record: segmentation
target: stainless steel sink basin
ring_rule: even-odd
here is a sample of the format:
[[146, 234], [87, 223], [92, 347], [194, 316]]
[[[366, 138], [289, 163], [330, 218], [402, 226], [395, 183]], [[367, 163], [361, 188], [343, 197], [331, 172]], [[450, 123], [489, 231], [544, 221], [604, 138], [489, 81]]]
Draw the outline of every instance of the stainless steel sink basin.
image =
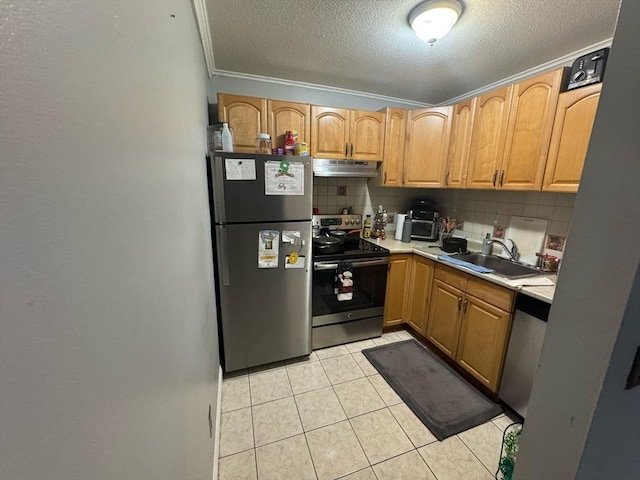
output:
[[455, 255], [455, 258], [480, 266], [493, 269], [495, 274], [513, 279], [516, 278], [523, 278], [542, 274], [539, 270], [504, 258], [491, 255], [486, 255], [476, 252]]

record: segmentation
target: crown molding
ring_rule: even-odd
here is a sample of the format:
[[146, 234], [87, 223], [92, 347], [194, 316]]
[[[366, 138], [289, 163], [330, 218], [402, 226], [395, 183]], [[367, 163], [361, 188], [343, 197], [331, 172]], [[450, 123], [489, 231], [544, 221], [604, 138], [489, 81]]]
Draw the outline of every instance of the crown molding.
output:
[[452, 105], [469, 98], [475, 97], [506, 85], [512, 84], [562, 66], [566, 66], [573, 62], [576, 58], [594, 51], [611, 46], [614, 37], [610, 38], [555, 59], [528, 70], [519, 73], [501, 80], [464, 94], [447, 100], [437, 105], [440, 106]]
[[406, 105], [420, 108], [433, 106], [432, 104], [394, 97], [387, 96], [360, 91], [310, 83], [277, 78], [223, 70], [215, 70], [214, 75], [272, 83], [288, 86], [319, 90], [331, 93], [335, 93], [380, 100], [386, 102], [401, 103]]
[[192, 0], [192, 3], [199, 32], [209, 78], [215, 73], [215, 67], [213, 47], [207, 9], [206, 4], [206, 0]]

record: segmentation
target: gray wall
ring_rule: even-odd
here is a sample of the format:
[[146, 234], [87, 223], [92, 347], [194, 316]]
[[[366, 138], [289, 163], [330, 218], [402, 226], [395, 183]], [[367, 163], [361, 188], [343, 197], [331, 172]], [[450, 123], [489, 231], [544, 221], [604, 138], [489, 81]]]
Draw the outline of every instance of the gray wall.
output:
[[246, 78], [237, 78], [220, 75], [214, 75], [209, 82], [208, 88], [209, 102], [217, 105], [217, 93], [225, 93], [251, 96], [319, 105], [376, 111], [388, 106], [404, 108], [421, 108], [413, 103], [405, 103], [386, 98], [378, 98], [365, 94], [361, 95], [347, 91], [343, 93], [332, 89], [307, 87]]
[[211, 479], [214, 443], [209, 437], [207, 412], [210, 402], [215, 413], [218, 362], [205, 165], [207, 81], [197, 29], [189, 0], [84, 2], [36, 0], [0, 3], [0, 205], [2, 227], [0, 231], [0, 477], [4, 480]]
[[640, 98], [636, 92], [640, 83], [640, 64], [628, 60], [637, 57], [637, 47], [640, 42], [637, 20], [640, 16], [640, 4], [632, 0], [624, 0], [607, 68], [606, 78], [572, 220], [570, 241], [564, 256], [563, 266], [551, 312], [539, 370], [536, 377], [513, 480], [561, 479], [640, 478], [640, 459], [638, 455], [640, 415], [640, 388], [623, 390], [640, 338], [637, 274], [640, 263], [640, 163], [640, 145], [637, 128], [640, 123]]

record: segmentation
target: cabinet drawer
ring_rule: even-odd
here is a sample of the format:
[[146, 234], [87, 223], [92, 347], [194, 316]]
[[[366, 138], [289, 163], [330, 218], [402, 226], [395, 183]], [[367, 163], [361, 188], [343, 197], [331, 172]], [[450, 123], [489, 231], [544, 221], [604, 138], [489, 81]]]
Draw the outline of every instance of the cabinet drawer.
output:
[[497, 307], [508, 313], [512, 311], [513, 304], [515, 296], [515, 292], [511, 290], [501, 287], [486, 281], [470, 277], [468, 281], [466, 290], [469, 294], [481, 299], [488, 303]]
[[447, 266], [441, 264], [437, 264], [435, 271], [435, 278], [436, 278], [446, 283], [463, 291], [467, 290], [467, 285], [468, 275], [465, 274], [457, 270]]

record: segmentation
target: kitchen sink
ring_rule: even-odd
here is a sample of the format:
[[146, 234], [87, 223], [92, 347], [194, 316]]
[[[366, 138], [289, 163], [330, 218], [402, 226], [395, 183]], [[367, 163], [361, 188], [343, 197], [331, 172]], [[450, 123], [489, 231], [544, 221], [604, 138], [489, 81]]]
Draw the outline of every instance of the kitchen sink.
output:
[[486, 255], [475, 251], [470, 253], [455, 254], [455, 258], [480, 266], [493, 269], [495, 274], [510, 278], [523, 278], [541, 274], [540, 270], [504, 258], [492, 255]]

